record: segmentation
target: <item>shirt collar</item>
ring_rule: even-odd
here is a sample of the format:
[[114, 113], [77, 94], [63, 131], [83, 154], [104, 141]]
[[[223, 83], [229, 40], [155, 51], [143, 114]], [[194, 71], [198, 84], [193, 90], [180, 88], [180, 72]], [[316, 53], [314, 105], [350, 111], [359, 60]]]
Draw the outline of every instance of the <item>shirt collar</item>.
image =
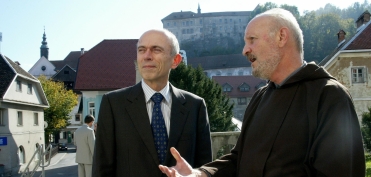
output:
[[[147, 103], [148, 103], [153, 95], [153, 94], [157, 93], [157, 91], [154, 90], [145, 83], [143, 79], [142, 79], [141, 83], [143, 91], [144, 91], [145, 95], [146, 104]], [[159, 93], [161, 93], [165, 99], [165, 101], [169, 103], [171, 98], [169, 82], [167, 82], [167, 83], [163, 89], [159, 91]]]

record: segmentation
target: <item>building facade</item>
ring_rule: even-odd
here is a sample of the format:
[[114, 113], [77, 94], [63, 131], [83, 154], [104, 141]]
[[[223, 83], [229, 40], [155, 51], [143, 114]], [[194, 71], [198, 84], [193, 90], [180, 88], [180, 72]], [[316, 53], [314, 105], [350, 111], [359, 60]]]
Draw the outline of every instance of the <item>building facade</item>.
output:
[[0, 54], [0, 136], [0, 164], [2, 164], [6, 173], [10, 172], [13, 174], [23, 171], [29, 162], [31, 167], [34, 166], [39, 159], [38, 158], [31, 160], [32, 157], [39, 146], [44, 145], [45, 148], [44, 129], [44, 108], [47, 108], [49, 105], [40, 83], [35, 77], [25, 71], [16, 63], [5, 56]]
[[212, 38], [223, 37], [227, 36], [232, 38], [236, 41], [243, 39], [245, 28], [251, 18], [251, 11], [220, 12], [202, 13], [199, 5], [196, 13], [189, 11], [174, 12], [170, 14], [161, 20], [163, 24], [163, 28], [167, 29], [175, 34], [180, 43], [190, 40], [199, 39]]
[[329, 55], [318, 64], [322, 66], [333, 76], [348, 89], [353, 99], [357, 115], [360, 121], [364, 112], [368, 112], [368, 110], [371, 106], [371, 72], [370, 74], [371, 66], [371, 28], [370, 13], [366, 10], [358, 19], [356, 22], [357, 28], [357, 32], [349, 40], [345, 40], [346, 31], [340, 30], [338, 34], [338, 38], [339, 44], [332, 54]]

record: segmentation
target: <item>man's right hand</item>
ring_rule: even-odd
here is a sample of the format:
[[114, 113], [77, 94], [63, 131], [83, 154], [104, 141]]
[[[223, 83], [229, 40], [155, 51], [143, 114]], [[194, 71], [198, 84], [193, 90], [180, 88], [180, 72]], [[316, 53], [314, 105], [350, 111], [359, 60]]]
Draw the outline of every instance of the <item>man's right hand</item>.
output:
[[193, 170], [192, 168], [185, 159], [181, 157], [178, 151], [173, 147], [169, 149], [171, 153], [176, 160], [176, 165], [172, 167], [169, 168], [169, 167], [161, 165], [159, 165], [159, 169], [165, 174], [169, 177], [201, 177], [205, 176], [206, 177], [206, 174], [202, 173], [203, 172], [197, 170]]

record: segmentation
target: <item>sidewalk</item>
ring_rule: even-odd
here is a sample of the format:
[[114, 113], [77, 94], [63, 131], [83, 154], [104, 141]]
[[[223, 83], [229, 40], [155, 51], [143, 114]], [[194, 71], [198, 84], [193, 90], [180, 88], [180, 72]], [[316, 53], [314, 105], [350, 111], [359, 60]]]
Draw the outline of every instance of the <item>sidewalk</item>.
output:
[[[58, 164], [61, 159], [63, 159], [63, 157], [67, 154], [65, 153], [59, 153], [55, 154], [52, 158], [51, 157], [50, 164], [47, 163], [49, 162], [44, 162], [44, 166], [48, 165], [47, 167], [44, 167], [44, 170], [50, 168], [51, 168], [55, 165]], [[36, 171], [37, 173], [35, 174], [41, 174], [42, 168], [43, 167], [38, 167]], [[15, 174], [17, 175], [12, 175], [12, 177], [14, 176], [15, 177], [20, 177], [23, 175], [21, 174]], [[41, 163], [40, 166], [42, 165]]]

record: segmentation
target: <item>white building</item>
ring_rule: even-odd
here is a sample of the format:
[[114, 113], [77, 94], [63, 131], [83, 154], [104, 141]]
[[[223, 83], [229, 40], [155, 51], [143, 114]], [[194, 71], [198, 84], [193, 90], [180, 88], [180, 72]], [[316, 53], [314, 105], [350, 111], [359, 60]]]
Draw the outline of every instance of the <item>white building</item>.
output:
[[44, 109], [49, 106], [47, 99], [40, 83], [36, 78], [21, 68], [19, 64], [0, 54], [0, 136], [0, 164], [4, 165], [5, 172], [12, 171], [13, 174], [24, 170], [25, 166], [29, 163], [36, 149], [41, 145], [45, 145], [44, 132]]

